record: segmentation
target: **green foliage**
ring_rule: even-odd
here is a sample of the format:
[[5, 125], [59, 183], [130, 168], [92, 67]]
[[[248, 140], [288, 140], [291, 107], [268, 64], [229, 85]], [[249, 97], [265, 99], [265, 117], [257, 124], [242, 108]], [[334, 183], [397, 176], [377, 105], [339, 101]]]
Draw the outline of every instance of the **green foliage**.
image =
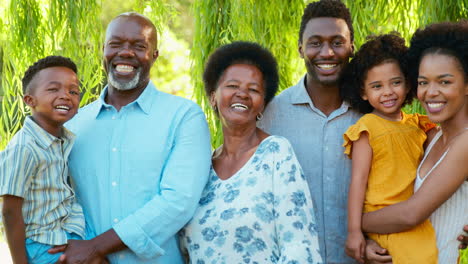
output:
[[32, 63], [45, 56], [54, 54], [69, 57], [77, 63], [82, 84], [82, 90], [83, 96], [82, 105], [86, 104], [95, 98], [101, 87], [102, 73], [101, 68], [100, 49], [101, 31], [96, 29], [95, 25], [99, 22], [100, 9], [96, 1], [90, 0], [63, 1], [57, 0], [49, 0], [46, 5], [43, 1], [29, 0], [11, 0], [6, 8], [3, 25], [4, 39], [2, 43], [3, 55], [2, 76], [1, 83], [5, 94], [1, 103], [0, 128], [0, 148], [1, 150], [21, 126], [25, 116], [29, 112], [22, 100], [22, 90], [21, 79], [25, 71]]
[[[278, 60], [281, 80], [280, 90], [284, 89], [296, 82], [300, 75], [305, 72], [297, 52], [297, 34], [301, 17], [305, 4], [303, 0], [180, 0], [174, 3], [168, 0], [4, 0], [0, 2], [0, 151], [7, 143], [20, 127], [28, 111], [22, 100], [21, 79], [27, 67], [40, 58], [52, 54], [70, 57], [78, 64], [83, 94], [81, 105], [85, 105], [96, 98], [102, 89], [104, 76], [101, 64], [101, 53], [104, 30], [111, 19], [120, 13], [134, 10], [144, 14], [153, 20], [159, 31], [159, 43], [160, 55], [151, 73], [158, 87], [180, 95], [191, 96], [188, 70], [194, 87], [193, 97], [204, 109], [210, 125], [213, 146], [218, 146], [223, 141], [219, 122], [212, 111], [205, 95], [201, 78], [204, 64], [209, 54], [219, 46], [237, 40], [248, 40], [258, 42], [271, 50]], [[360, 46], [368, 35], [398, 31], [408, 40], [416, 28], [429, 23], [448, 20], [455, 21], [461, 18], [468, 18], [468, 2], [464, 0], [374, 0], [343, 0], [350, 9], [354, 22], [356, 47]], [[184, 13], [179, 15], [176, 9], [185, 10], [193, 1], [192, 12], [195, 18], [194, 23], [190, 23], [190, 16]], [[193, 34], [193, 42], [190, 57], [193, 63], [190, 70], [187, 51], [191, 34]], [[410, 112], [422, 112], [421, 106], [417, 103], [405, 108]], [[464, 250], [461, 263], [468, 264], [468, 251]]]

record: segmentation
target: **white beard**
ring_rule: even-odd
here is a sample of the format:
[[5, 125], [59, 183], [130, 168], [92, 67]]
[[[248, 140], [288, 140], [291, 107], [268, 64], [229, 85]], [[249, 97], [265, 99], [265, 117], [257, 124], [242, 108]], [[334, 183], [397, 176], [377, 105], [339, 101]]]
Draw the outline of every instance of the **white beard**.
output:
[[127, 82], [123, 82], [116, 80], [111, 70], [109, 73], [108, 76], [108, 83], [112, 86], [118, 90], [123, 91], [130, 90], [136, 88], [136, 87], [140, 80], [141, 69], [138, 69], [135, 75], [131, 80]]

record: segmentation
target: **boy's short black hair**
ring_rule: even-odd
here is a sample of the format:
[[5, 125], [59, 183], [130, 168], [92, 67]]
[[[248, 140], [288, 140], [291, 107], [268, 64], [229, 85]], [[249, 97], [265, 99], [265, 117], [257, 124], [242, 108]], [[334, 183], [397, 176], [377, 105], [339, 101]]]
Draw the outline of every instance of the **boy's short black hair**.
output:
[[265, 92], [264, 102], [266, 106], [274, 96], [278, 88], [279, 78], [276, 59], [269, 50], [256, 43], [243, 41], [237, 41], [220, 47], [213, 52], [209, 57], [204, 69], [203, 78], [206, 95], [209, 97], [212, 93], [216, 91], [219, 80], [228, 67], [235, 64], [249, 64], [258, 68], [263, 76]]
[[29, 86], [32, 80], [37, 73], [42, 70], [47, 68], [54, 67], [65, 67], [70, 69], [77, 74], [78, 72], [76, 64], [69, 58], [61, 56], [48, 56], [37, 61], [27, 69], [22, 80], [23, 94], [27, 94], [31, 92], [32, 89]]
[[322, 0], [315, 2], [309, 3], [305, 9], [303, 14], [300, 26], [299, 35], [299, 43], [302, 42], [303, 34], [305, 30], [307, 24], [311, 19], [321, 17], [328, 17], [339, 18], [345, 20], [350, 32], [350, 38], [351, 44], [354, 40], [354, 32], [351, 15], [349, 10], [344, 3], [339, 0]]
[[451, 56], [460, 62], [465, 78], [465, 83], [468, 83], [468, 20], [462, 20], [458, 22], [445, 22], [432, 24], [426, 27], [416, 30], [411, 40], [408, 52], [409, 68], [409, 79], [413, 89], [415, 93], [417, 89], [417, 81], [420, 62], [425, 55], [432, 54], [441, 54]]
[[[377, 36], [367, 36], [368, 41], [364, 44], [361, 47], [350, 62], [345, 68], [339, 82], [340, 96], [346, 101], [355, 109], [362, 113], [370, 113], [374, 109], [367, 100], [362, 99], [362, 95], [364, 90], [364, 82], [370, 69], [386, 62], [394, 62], [398, 64], [405, 78], [406, 86], [410, 85], [407, 81], [408, 69], [408, 65], [406, 57], [408, 49], [403, 38], [396, 32]], [[409, 92], [407, 95], [403, 105], [411, 102], [416, 94]], [[410, 90], [410, 86], [405, 88]]]

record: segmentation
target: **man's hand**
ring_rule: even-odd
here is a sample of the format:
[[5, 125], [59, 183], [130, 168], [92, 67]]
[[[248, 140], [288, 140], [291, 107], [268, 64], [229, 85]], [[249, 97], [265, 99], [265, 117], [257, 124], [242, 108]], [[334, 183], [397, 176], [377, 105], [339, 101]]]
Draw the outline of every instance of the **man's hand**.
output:
[[359, 262], [360, 263], [364, 264], [365, 259], [365, 255], [366, 241], [361, 231], [359, 230], [360, 231], [353, 232], [349, 232], [348, 235], [345, 247], [345, 251], [347, 255], [353, 258]]
[[[59, 259], [58, 264], [72, 264], [79, 263], [100, 264], [105, 262], [105, 256], [98, 252], [97, 248], [91, 240], [77, 240], [69, 239], [68, 244], [65, 249], [64, 253]], [[61, 248], [55, 247], [51, 249], [50, 248], [49, 253], [55, 253], [60, 252]]]
[[461, 242], [459, 246], [459, 249], [466, 249], [468, 244], [468, 225], [465, 225], [463, 230], [465, 231], [465, 234], [459, 236], [458, 239]]
[[385, 263], [388, 264], [392, 264], [392, 259], [390, 255], [388, 254], [387, 250], [381, 247], [374, 241], [370, 239], [367, 240], [366, 249], [366, 264], [381, 264]]

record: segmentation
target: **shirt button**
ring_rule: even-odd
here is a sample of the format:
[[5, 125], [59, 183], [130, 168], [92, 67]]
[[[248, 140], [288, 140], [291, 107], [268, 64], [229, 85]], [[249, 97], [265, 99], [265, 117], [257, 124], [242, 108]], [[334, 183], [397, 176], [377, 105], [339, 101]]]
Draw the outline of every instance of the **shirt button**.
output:
[[124, 254], [119, 254], [119, 258], [122, 259], [124, 258]]
[[113, 187], [117, 186], [117, 184], [114, 180], [114, 182], [112, 182], [112, 186], [115, 186]]
[[324, 150], [327, 151], [328, 151], [328, 147], [325, 147]]
[[113, 219], [114, 223], [120, 222], [119, 221], [119, 219], [117, 218], [115, 218]]
[[117, 148], [112, 148], [112, 151], [115, 152], [117, 151]]
[[112, 116], [112, 119], [115, 120], [116, 118], [116, 116]]

